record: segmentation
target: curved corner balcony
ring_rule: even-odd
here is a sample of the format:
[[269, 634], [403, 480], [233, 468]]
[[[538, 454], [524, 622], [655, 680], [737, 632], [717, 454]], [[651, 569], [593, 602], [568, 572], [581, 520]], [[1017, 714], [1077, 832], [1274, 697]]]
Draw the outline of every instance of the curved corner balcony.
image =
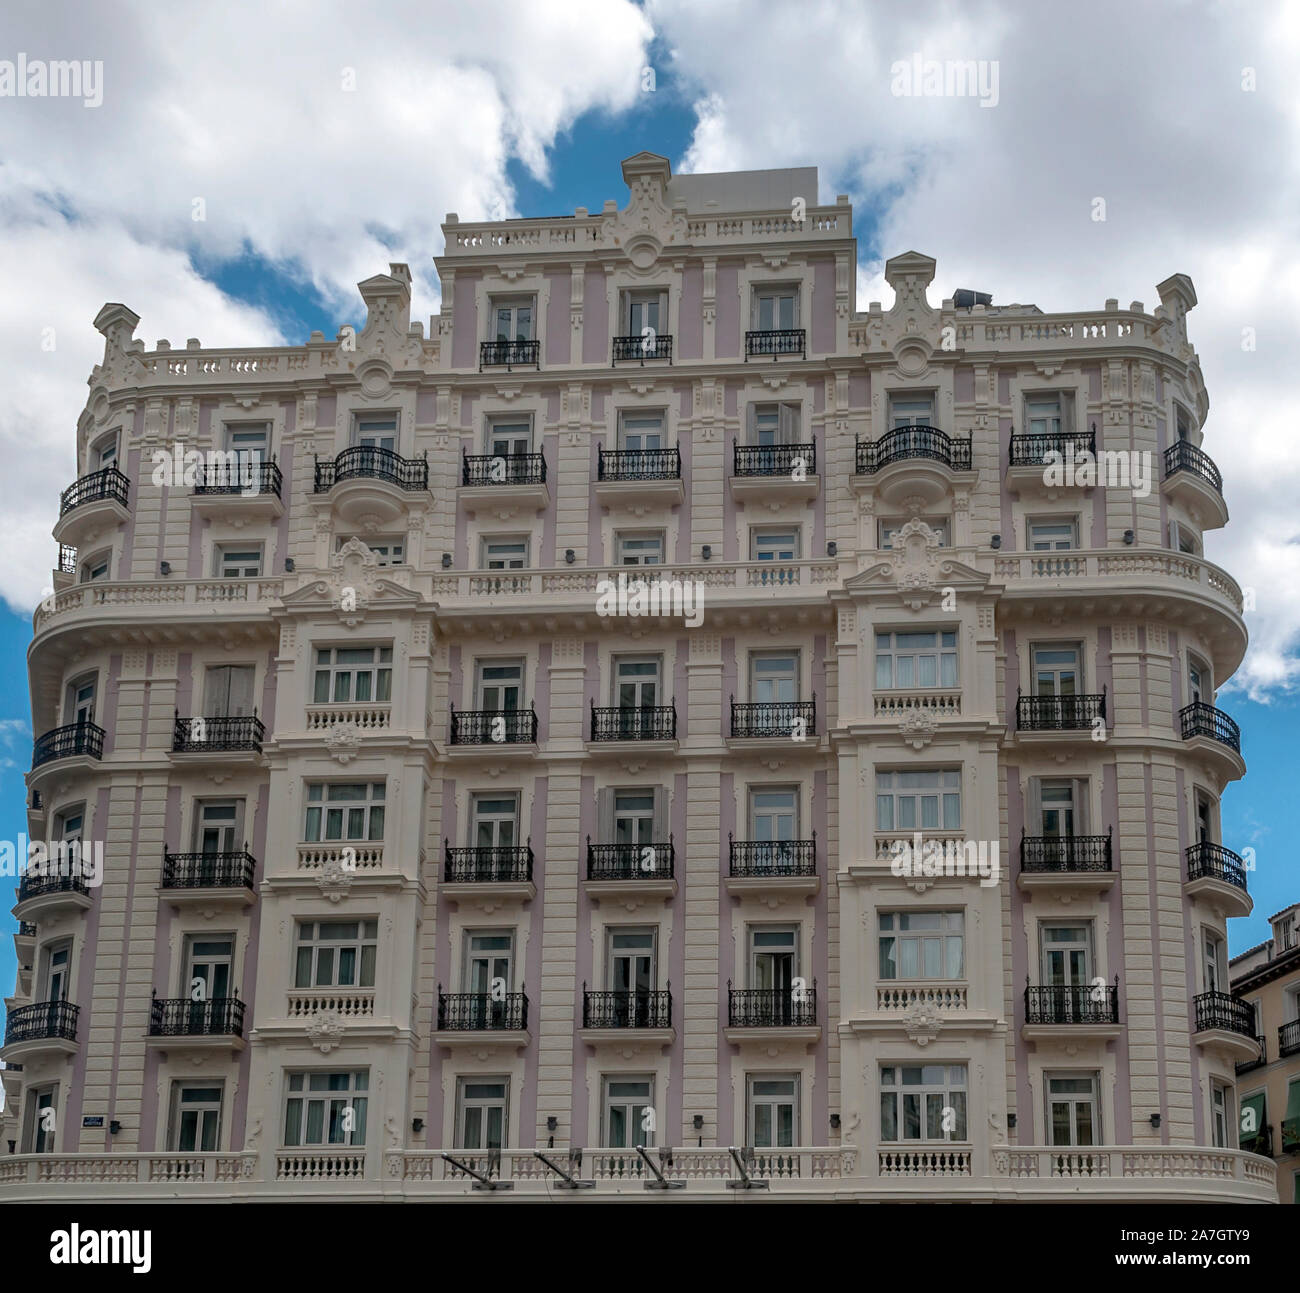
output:
[[1202, 450], [1189, 441], [1179, 439], [1165, 450], [1162, 490], [1167, 497], [1186, 508], [1193, 521], [1203, 529], [1219, 528], [1227, 524], [1228, 514], [1222, 491], [1222, 475], [1212, 459]]
[[89, 721], [61, 726], [46, 732], [33, 743], [32, 771], [54, 761], [74, 758], [89, 760], [102, 760], [105, 734], [104, 729]]
[[601, 446], [598, 450], [597, 477], [595, 492], [598, 501], [607, 506], [625, 506], [633, 508], [664, 507], [681, 504], [685, 497], [682, 479], [680, 450], [675, 446], [666, 448], [630, 450], [607, 450]]
[[283, 480], [281, 470], [275, 460], [243, 459], [231, 453], [229, 460], [211, 461], [198, 465], [190, 504], [195, 512], [209, 518], [275, 519], [283, 513], [282, 492]]
[[1248, 893], [1245, 864], [1240, 856], [1220, 844], [1208, 841], [1199, 841], [1186, 849], [1187, 873], [1185, 891], [1190, 896], [1204, 899], [1225, 916], [1247, 916], [1253, 909], [1253, 903]]
[[479, 371], [488, 368], [504, 368], [509, 371], [516, 367], [529, 367], [540, 370], [540, 340], [499, 340], [480, 342]]
[[1103, 835], [1029, 836], [1023, 834], [1020, 843], [1020, 871], [1016, 881], [1021, 890], [1068, 891], [1100, 891], [1110, 888], [1114, 882], [1112, 833]]
[[1217, 991], [1199, 993], [1193, 999], [1194, 1023], [1193, 1040], [1204, 1048], [1218, 1050], [1234, 1061], [1248, 1061], [1258, 1057], [1259, 1045], [1255, 1029], [1254, 1011], [1247, 1002], [1230, 994]]
[[344, 449], [332, 460], [315, 460], [314, 494], [328, 495], [330, 507], [345, 523], [359, 523], [364, 516], [371, 525], [391, 523], [406, 513], [411, 495], [428, 491], [428, 463], [426, 457], [407, 459], [392, 450], [376, 446], [358, 445]]
[[80, 478], [61, 494], [59, 518], [54, 527], [54, 537], [59, 544], [79, 548], [107, 529], [125, 522], [128, 518], [129, 480], [115, 465]]
[[1179, 710], [1179, 721], [1181, 738], [1206, 754], [1222, 758], [1232, 777], [1239, 778], [1245, 774], [1245, 764], [1241, 754], [1240, 729], [1233, 719], [1218, 708], [1197, 700]]
[[189, 998], [168, 999], [152, 998], [147, 1044], [165, 1050], [244, 1050], [244, 1026], [245, 1004], [236, 995], [197, 1000]]
[[949, 495], [956, 478], [973, 471], [971, 438], [954, 439], [936, 427], [918, 425], [897, 427], [872, 441], [859, 441], [856, 446], [854, 487], [860, 491], [870, 489], [888, 503], [900, 503], [907, 497], [919, 497], [932, 504]]
[[0, 1056], [6, 1063], [22, 1062], [25, 1058], [51, 1054], [70, 1054], [76, 1050], [79, 1007], [65, 1000], [55, 1000], [34, 1003], [11, 1010], [7, 1015], [4, 1043]]
[[43, 874], [33, 869], [26, 872], [20, 882], [14, 911], [18, 920], [31, 920], [49, 916], [61, 912], [86, 910], [93, 904], [89, 885], [82, 875], [72, 871]]

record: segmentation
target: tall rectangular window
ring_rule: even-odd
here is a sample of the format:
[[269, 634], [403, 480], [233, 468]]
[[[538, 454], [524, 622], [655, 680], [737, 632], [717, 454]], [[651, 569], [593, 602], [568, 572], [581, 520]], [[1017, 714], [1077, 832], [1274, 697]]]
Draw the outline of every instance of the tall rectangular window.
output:
[[748, 1144], [756, 1149], [788, 1148], [799, 1144], [799, 1079], [797, 1075], [766, 1074], [749, 1074], [746, 1079]]
[[967, 1065], [887, 1065], [880, 1068], [880, 1138], [882, 1142], [930, 1142], [965, 1141], [967, 1137]]
[[220, 1147], [220, 1129], [223, 1100], [223, 1087], [221, 1083], [174, 1081], [172, 1087], [167, 1143], [169, 1151], [175, 1153], [216, 1152]]
[[607, 1076], [603, 1081], [604, 1090], [602, 1124], [604, 1146], [611, 1148], [652, 1147], [655, 1143], [653, 1117], [647, 1117], [647, 1111], [653, 1111], [653, 1076]]
[[203, 712], [206, 717], [240, 717], [252, 715], [255, 705], [255, 667], [251, 665], [208, 666], [205, 672], [204, 681]]
[[773, 286], [756, 289], [754, 295], [754, 306], [752, 318], [755, 331], [789, 330], [799, 327], [798, 289], [792, 286]]
[[331, 1072], [314, 1071], [288, 1074], [285, 1107], [284, 1144], [286, 1148], [333, 1145], [360, 1146], [365, 1144], [368, 1101], [368, 1070], [348, 1070]]
[[506, 1145], [508, 1121], [508, 1102], [509, 1080], [503, 1077], [469, 1078], [458, 1078], [455, 1135], [455, 1146], [460, 1149], [484, 1151], [500, 1150]]
[[1048, 1075], [1046, 1081], [1047, 1123], [1050, 1145], [1064, 1147], [1090, 1147], [1101, 1143], [1098, 1090], [1098, 1080], [1095, 1074], [1065, 1074], [1061, 1075]]

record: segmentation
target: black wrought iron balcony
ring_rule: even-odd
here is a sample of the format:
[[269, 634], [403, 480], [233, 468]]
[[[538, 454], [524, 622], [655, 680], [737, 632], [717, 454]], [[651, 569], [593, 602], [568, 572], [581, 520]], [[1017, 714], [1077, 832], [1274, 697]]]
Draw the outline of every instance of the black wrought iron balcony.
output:
[[1243, 859], [1233, 851], [1217, 843], [1203, 841], [1191, 845], [1186, 851], [1188, 881], [1206, 878], [1216, 880], [1236, 887], [1247, 892], [1247, 878]]
[[36, 936], [37, 928], [35, 922], [19, 921], [17, 935], [18, 937], [31, 938]]
[[177, 711], [174, 722], [173, 752], [186, 753], [260, 751], [265, 732], [263, 723], [256, 715], [201, 717], [182, 718]]
[[1033, 1025], [1118, 1024], [1120, 1020], [1118, 997], [1118, 979], [1112, 984], [1089, 984], [1025, 986], [1025, 1024]]
[[442, 1031], [518, 1031], [528, 1028], [528, 999], [524, 992], [503, 994], [499, 999], [488, 993], [444, 993], [439, 984], [438, 997], [437, 1030]]
[[526, 883], [532, 880], [534, 856], [531, 846], [482, 846], [453, 848], [445, 841], [444, 882], [449, 883]]
[[1270, 1124], [1262, 1124], [1252, 1135], [1245, 1132], [1239, 1132], [1239, 1148], [1244, 1151], [1271, 1158], [1274, 1154], [1272, 1128]]
[[1252, 1038], [1256, 1036], [1253, 1010], [1244, 1000], [1223, 992], [1211, 991], [1198, 994], [1193, 998], [1195, 1021], [1195, 1031], [1224, 1030]]
[[936, 461], [952, 471], [968, 471], [972, 469], [971, 439], [954, 439], [936, 427], [922, 425], [894, 428], [873, 441], [858, 441], [856, 448], [856, 472], [860, 475], [872, 474], [893, 463], [910, 459]]
[[816, 875], [816, 833], [809, 840], [748, 841], [736, 840], [729, 834], [729, 875], [738, 878], [793, 876], [804, 877]]
[[517, 366], [530, 366], [540, 369], [540, 340], [496, 340], [481, 342], [480, 347], [480, 371], [486, 367], [504, 367], [509, 370]]
[[732, 696], [730, 733], [732, 738], [787, 738], [799, 740], [816, 736], [816, 696], [806, 701], [737, 703]]
[[62, 573], [69, 574], [75, 573], [77, 565], [77, 548], [66, 544], [59, 544], [58, 553], [57, 569]]
[[452, 705], [450, 717], [450, 744], [455, 745], [501, 745], [534, 744], [537, 739], [538, 717], [530, 702], [530, 709], [458, 711]]
[[1086, 730], [1092, 728], [1097, 720], [1106, 718], [1106, 689], [1101, 694], [1021, 696], [1017, 699], [1016, 718], [1017, 730], [1026, 732]]
[[161, 887], [165, 889], [245, 889], [252, 890], [256, 863], [252, 855], [245, 850], [229, 851], [173, 853], [165, 850], [162, 872]]
[[587, 879], [593, 881], [669, 880], [673, 878], [675, 855], [672, 836], [665, 843], [634, 843], [593, 844], [589, 836], [587, 840]]
[[1048, 454], [1060, 455], [1061, 461], [1078, 460], [1086, 453], [1096, 455], [1096, 436], [1095, 427], [1087, 432], [1046, 432], [1011, 435], [1009, 450], [1009, 467], [1038, 467], [1048, 465]]
[[637, 450], [610, 450], [600, 449], [598, 455], [598, 480], [611, 482], [638, 481], [676, 480], [681, 478], [681, 463], [680, 452], [677, 447]]
[[316, 460], [314, 492], [319, 493], [327, 492], [344, 480], [364, 478], [380, 480], [408, 491], [428, 490], [428, 458], [407, 459], [392, 450], [376, 446], [359, 445], [344, 449], [332, 460]]
[[92, 722], [80, 722], [59, 727], [45, 733], [34, 742], [32, 766], [33, 770], [46, 763], [65, 757], [82, 756], [102, 759], [105, 733], [103, 729]]
[[462, 485], [467, 486], [500, 486], [545, 484], [547, 480], [547, 466], [542, 452], [486, 455], [463, 455]]
[[1278, 1048], [1279, 1058], [1300, 1052], [1300, 1018], [1281, 1025], [1278, 1031]]
[[1258, 1054], [1253, 1058], [1243, 1061], [1237, 1062], [1235, 1066], [1235, 1073], [1240, 1074], [1262, 1066], [1267, 1063], [1267, 1055], [1266, 1036], [1258, 1035], [1255, 1039], [1258, 1046]]
[[652, 741], [675, 740], [677, 728], [675, 706], [625, 706], [598, 708], [593, 703], [591, 711], [590, 741]]
[[1188, 441], [1179, 439], [1167, 448], [1164, 455], [1165, 479], [1180, 471], [1190, 471], [1212, 486], [1217, 492], [1222, 493], [1222, 479], [1220, 471], [1210, 457], [1199, 448]]
[[738, 1028], [793, 1027], [816, 1026], [816, 980], [811, 987], [798, 987], [755, 989], [734, 989], [728, 981], [728, 1026]]
[[776, 330], [750, 330], [745, 333], [745, 358], [770, 356], [774, 359], [782, 355], [798, 355], [806, 359], [806, 333], [804, 329], [778, 329]]
[[764, 445], [743, 445], [733, 442], [733, 475], [740, 478], [777, 477], [803, 478], [816, 474], [816, 442]]
[[1106, 873], [1112, 871], [1112, 837], [1109, 831], [1106, 835], [1086, 836], [1049, 836], [1029, 837], [1022, 834], [1020, 846], [1021, 872], [1032, 874]]
[[589, 991], [583, 983], [583, 1029], [666, 1029], [672, 1026], [671, 990], [631, 989], [627, 990]]
[[42, 874], [29, 870], [21, 879], [18, 890], [18, 902], [22, 903], [31, 899], [58, 893], [74, 893], [89, 897], [90, 889], [85, 879], [79, 874]]
[[273, 495], [277, 498], [281, 497], [282, 485], [282, 473], [274, 459], [263, 461], [259, 459], [236, 460], [201, 464], [195, 473], [194, 495]]
[[5, 1046], [37, 1040], [76, 1040], [79, 1007], [65, 1000], [56, 1000], [36, 1003], [11, 1010], [6, 1016]]
[[1198, 736], [1209, 738], [1227, 746], [1240, 754], [1240, 731], [1238, 725], [1227, 714], [1211, 705], [1198, 701], [1185, 706], [1179, 713], [1182, 739], [1187, 740]]
[[128, 478], [114, 465], [82, 477], [62, 492], [60, 499], [60, 517], [78, 507], [95, 502], [106, 501], [116, 502], [125, 508], [128, 504], [129, 484]]
[[613, 337], [612, 360], [613, 365], [625, 361], [640, 361], [643, 365], [646, 361], [663, 360], [671, 362], [673, 339], [672, 335], [648, 332], [643, 335], [633, 335], [617, 336]]
[[154, 997], [151, 1004], [149, 1036], [227, 1036], [242, 1037], [243, 1031], [245, 1005], [237, 996], [215, 997], [199, 1001], [188, 998], [162, 999]]

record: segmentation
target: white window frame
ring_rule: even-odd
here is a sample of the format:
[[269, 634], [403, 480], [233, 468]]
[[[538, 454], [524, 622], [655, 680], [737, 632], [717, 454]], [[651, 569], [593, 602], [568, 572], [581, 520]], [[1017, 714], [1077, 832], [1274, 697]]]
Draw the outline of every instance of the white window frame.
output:
[[[281, 1129], [284, 1149], [323, 1147], [334, 1145], [358, 1147], [365, 1144], [369, 1091], [369, 1069], [363, 1068], [342, 1070], [299, 1070], [286, 1073], [284, 1107]], [[307, 1140], [312, 1105], [321, 1105], [323, 1140]], [[337, 1138], [331, 1135], [331, 1124], [349, 1106], [355, 1111], [352, 1126]], [[312, 1089], [313, 1079], [327, 1080], [344, 1078], [346, 1084], [335, 1089]], [[291, 1116], [295, 1116], [297, 1130], [292, 1138], [288, 1135]], [[296, 1102], [298, 1109], [291, 1109]]]
[[[877, 965], [880, 982], [901, 983], [928, 981], [957, 982], [966, 979], [964, 911], [891, 910], [878, 912]], [[936, 960], [936, 972], [931, 973], [927, 968], [928, 953], [932, 946]], [[892, 951], [892, 967], [887, 966], [886, 947]], [[952, 972], [954, 941], [956, 945], [956, 971]], [[918, 921], [938, 921], [933, 927], [926, 927]], [[915, 967], [907, 973], [910, 961]]]
[[[400, 411], [385, 411], [356, 412], [353, 416], [350, 434], [350, 447], [362, 447], [364, 442], [369, 440], [382, 442], [368, 447], [387, 449], [395, 453], [399, 450], [401, 420]], [[390, 440], [390, 444], [381, 443]]]
[[[760, 1073], [746, 1073], [746, 1145], [756, 1149], [779, 1149], [796, 1147], [801, 1144], [801, 1075], [797, 1073]], [[789, 1145], [769, 1142], [779, 1141], [779, 1109], [788, 1104], [791, 1110], [791, 1128]], [[758, 1112], [760, 1108], [771, 1110], [769, 1126], [772, 1132], [767, 1144], [759, 1144], [758, 1125]], [[789, 1090], [785, 1092], [757, 1092], [757, 1084], [788, 1084]]]
[[[293, 960], [293, 988], [300, 991], [318, 988], [356, 989], [374, 988], [378, 961], [378, 922], [376, 918], [339, 919], [313, 919], [296, 921]], [[350, 981], [343, 981], [342, 966], [345, 953], [352, 953]], [[323, 980], [321, 976], [323, 964], [328, 966]]]
[[[645, 1108], [654, 1110], [655, 1075], [642, 1073], [602, 1075], [601, 1088], [601, 1119], [600, 1138], [603, 1148], [614, 1148], [611, 1124], [613, 1108], [622, 1108], [627, 1118], [627, 1129], [634, 1137], [631, 1144], [620, 1148], [631, 1148], [638, 1144], [650, 1149], [656, 1144], [654, 1130], [644, 1130], [642, 1124]], [[629, 1094], [614, 1097], [610, 1087], [616, 1083], [643, 1084], [647, 1087], [645, 1098]], [[637, 1117], [634, 1111], [640, 1108], [642, 1117]]]
[[260, 544], [250, 544], [234, 542], [215, 544], [215, 578], [262, 578], [264, 564], [264, 546]]
[[[878, 520], [877, 537], [877, 545], [880, 550], [893, 551], [893, 536], [909, 522], [896, 518]], [[950, 517], [917, 517], [938, 536], [938, 545], [945, 548], [951, 546], [951, 530]]]
[[110, 578], [112, 555], [112, 549], [104, 549], [92, 554], [79, 563], [78, 569], [79, 573], [78, 583], [84, 584]]
[[[312, 681], [312, 704], [348, 704], [352, 705], [387, 704], [391, 702], [393, 649], [392, 644], [356, 645], [331, 644], [315, 647]], [[339, 654], [369, 652], [369, 661], [352, 660], [342, 661]], [[319, 694], [322, 679], [325, 683], [325, 697]], [[363, 697], [358, 694], [364, 690], [370, 693]], [[347, 695], [338, 695], [341, 689]]]
[[[492, 342], [529, 342], [539, 340], [538, 298], [535, 293], [490, 294], [488, 301], [487, 319], [488, 335], [485, 340]], [[521, 309], [530, 311], [527, 337], [519, 337], [518, 314]], [[503, 337], [499, 334], [498, 318], [501, 311], [510, 311], [509, 336]]]
[[[880, 1144], [961, 1144], [969, 1142], [969, 1101], [970, 1085], [968, 1064], [963, 1063], [921, 1064], [894, 1063], [880, 1065], [878, 1071], [880, 1088]], [[909, 1095], [916, 1097], [917, 1135], [908, 1135], [907, 1112]], [[942, 1131], [943, 1111], [950, 1107], [957, 1115], [957, 1125], [951, 1133]], [[887, 1106], [892, 1103], [893, 1135], [887, 1134]], [[939, 1129], [936, 1135], [932, 1130], [933, 1113], [937, 1109], [939, 1117]], [[905, 1077], [913, 1071], [919, 1072], [919, 1081], [906, 1081]]]
[[[26, 1091], [24, 1101], [24, 1123], [22, 1135], [22, 1153], [51, 1154], [56, 1152], [59, 1121], [59, 1105], [60, 1083], [54, 1082], [31, 1086]], [[41, 1113], [44, 1108], [52, 1108], [55, 1112], [54, 1126], [47, 1130], [41, 1126]], [[43, 1102], [48, 1096], [48, 1104]]]
[[[801, 423], [802, 407], [799, 402], [777, 401], [762, 401], [750, 403], [747, 421], [749, 446], [772, 447], [801, 443]], [[766, 440], [761, 437], [770, 431], [774, 438]]]
[[[304, 843], [337, 843], [383, 841], [386, 782], [382, 781], [344, 782], [325, 781], [309, 782], [305, 788]], [[340, 834], [329, 833], [335, 813], [339, 824]], [[360, 796], [342, 796], [338, 792], [359, 790], [363, 792]], [[352, 833], [359, 816], [360, 833]]]
[[[614, 536], [615, 558], [614, 564], [620, 566], [661, 566], [665, 564], [666, 535], [661, 531], [617, 531]], [[658, 548], [646, 546], [652, 543]], [[632, 545], [642, 545], [639, 549]]]
[[[962, 772], [960, 768], [949, 767], [936, 769], [876, 769], [876, 829], [881, 832], [954, 831], [961, 829]], [[934, 800], [935, 812], [927, 814], [926, 805], [929, 800]], [[901, 811], [904, 803], [913, 805], [908, 812]], [[890, 806], [886, 812], [882, 810], [887, 799]], [[927, 815], [933, 817], [932, 821], [926, 821]]]
[[1036, 516], [1025, 518], [1026, 551], [1041, 552], [1073, 551], [1079, 549], [1079, 524], [1077, 516]]
[[[1091, 1148], [1104, 1144], [1102, 1125], [1101, 1088], [1100, 1075], [1094, 1072], [1047, 1071], [1043, 1076], [1044, 1110], [1044, 1141], [1055, 1148]], [[1070, 1140], [1066, 1145], [1055, 1146], [1051, 1140], [1054, 1126], [1052, 1106], [1054, 1102], [1067, 1104], [1071, 1107], [1070, 1120]], [[1077, 1107], [1085, 1105], [1090, 1107], [1092, 1140], [1087, 1144], [1082, 1144], [1077, 1140], [1078, 1130]], [[1091, 1088], [1088, 1093], [1067, 1091], [1053, 1092], [1052, 1087], [1055, 1082], [1075, 1082], [1087, 1080]]]
[[[667, 411], [661, 408], [651, 409], [622, 409], [617, 412], [616, 435], [617, 448], [622, 451], [635, 450], [662, 452], [667, 449]], [[638, 446], [629, 446], [628, 439], [635, 436], [643, 440], [650, 435], [656, 435], [659, 442], [657, 446], [648, 446], [643, 443]], [[652, 431], [649, 425], [652, 421], [658, 429]]]
[[[520, 796], [517, 790], [472, 792], [470, 796], [469, 815], [470, 847], [500, 849], [517, 847], [519, 843], [520, 827]], [[483, 826], [488, 828], [492, 839], [485, 843], [481, 838]], [[503, 840], [501, 826], [509, 824], [509, 841]], [[487, 807], [498, 803], [504, 807]]]
[[[935, 416], [936, 393], [932, 391], [900, 391], [888, 393], [888, 429], [892, 430], [908, 427], [936, 427]], [[923, 410], [924, 414], [923, 419], [918, 419]]]
[[[802, 285], [798, 282], [752, 284], [751, 299], [751, 331], [777, 331], [796, 330], [802, 327], [801, 316]], [[772, 306], [772, 318], [768, 327], [764, 327], [762, 322], [763, 302], [769, 300], [781, 301], [787, 298], [792, 300], [791, 321], [787, 323], [780, 322], [780, 306]]]
[[[170, 1153], [194, 1153], [219, 1151], [222, 1146], [225, 1084], [223, 1079], [175, 1079], [171, 1084], [167, 1133], [167, 1148]], [[183, 1133], [183, 1118], [186, 1113], [194, 1113], [196, 1117], [194, 1146], [182, 1147]], [[215, 1132], [211, 1146], [204, 1146], [202, 1132], [207, 1123], [208, 1115], [215, 1115]], [[191, 1100], [187, 1105], [184, 1098], [187, 1091], [203, 1092], [216, 1090], [216, 1099]]]
[[518, 536], [493, 535], [481, 537], [481, 568], [485, 570], [499, 570], [503, 571], [527, 569], [530, 564], [530, 537], [526, 535]]
[[[492, 1075], [488, 1076], [462, 1075], [457, 1078], [453, 1136], [455, 1148], [474, 1153], [487, 1153], [509, 1146], [510, 1076]], [[485, 1142], [489, 1139], [488, 1114], [495, 1109], [500, 1109], [500, 1146], [492, 1146], [487, 1144], [471, 1145], [467, 1143], [470, 1138], [468, 1123], [470, 1110], [480, 1113], [478, 1133], [474, 1138]], [[469, 1095], [469, 1087], [500, 1087], [500, 1094]]]
[[[392, 535], [384, 536], [369, 536], [361, 541], [365, 543], [375, 557], [377, 567], [384, 568], [406, 565], [406, 541], [404, 537]], [[335, 550], [340, 552], [347, 541], [342, 535], [336, 539]]]
[[[874, 691], [948, 689], [960, 686], [960, 663], [957, 631], [949, 629], [924, 629], [895, 630], [881, 628], [875, 632]], [[927, 661], [933, 665], [934, 682], [921, 681]], [[882, 681], [882, 664], [888, 662], [888, 681]], [[910, 673], [912, 681], [900, 681], [901, 674]], [[906, 641], [918, 638], [932, 638], [933, 642]]]

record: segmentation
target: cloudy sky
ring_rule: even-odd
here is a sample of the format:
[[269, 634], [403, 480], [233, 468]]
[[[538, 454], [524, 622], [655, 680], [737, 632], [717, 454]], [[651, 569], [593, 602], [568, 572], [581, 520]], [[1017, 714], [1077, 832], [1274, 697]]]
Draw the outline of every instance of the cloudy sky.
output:
[[[90, 323], [105, 300], [123, 301], [141, 315], [140, 337], [225, 346], [304, 340], [312, 327], [331, 335], [362, 312], [354, 284], [400, 259], [415, 272], [417, 318], [437, 310], [441, 219], [452, 210], [464, 219], [556, 214], [626, 196], [616, 163], [641, 147], [667, 154], [678, 171], [818, 165], [823, 202], [847, 192], [857, 208], [860, 307], [891, 295], [880, 274], [885, 257], [913, 248], [938, 258], [934, 301], [963, 285], [1052, 310], [1098, 309], [1107, 298], [1158, 304], [1154, 284], [1176, 271], [1192, 276], [1201, 302], [1189, 321], [1211, 398], [1206, 447], [1224, 470], [1233, 525], [1207, 538], [1207, 553], [1255, 590], [1251, 654], [1233, 685], [1239, 704], [1274, 725], [1283, 758], [1300, 687], [1300, 438], [1289, 430], [1289, 379], [1300, 271], [1300, 4], [1102, 0], [1089, 4], [719, 0], [563, 0], [489, 4], [295, 2], [159, 7], [126, 0], [108, 6], [9, 2], [0, 25], [0, 59], [91, 59], [103, 64], [102, 102], [0, 97], [0, 434], [6, 465], [0, 487], [10, 551], [0, 568], [0, 598], [26, 614], [48, 584], [58, 492], [73, 479], [75, 421], [103, 344]], [[893, 95], [892, 64], [913, 57], [997, 62], [997, 100]], [[1254, 798], [1252, 830], [1280, 845], [1293, 832]], [[15, 613], [0, 638], [11, 675], [30, 634]], [[27, 717], [21, 677], [0, 714]]]

